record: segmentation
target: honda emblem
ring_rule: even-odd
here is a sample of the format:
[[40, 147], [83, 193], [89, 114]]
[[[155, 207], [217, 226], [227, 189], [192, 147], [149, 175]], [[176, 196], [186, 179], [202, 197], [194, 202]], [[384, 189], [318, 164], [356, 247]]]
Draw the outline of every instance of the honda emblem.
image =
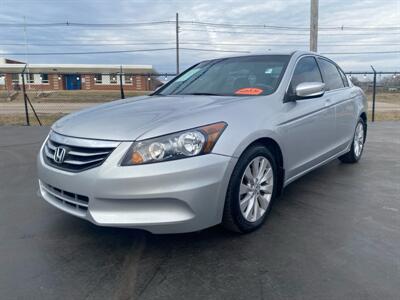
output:
[[65, 161], [64, 160], [66, 153], [66, 149], [63, 147], [56, 147], [54, 153], [53, 159], [55, 163], [60, 164], [61, 164]]

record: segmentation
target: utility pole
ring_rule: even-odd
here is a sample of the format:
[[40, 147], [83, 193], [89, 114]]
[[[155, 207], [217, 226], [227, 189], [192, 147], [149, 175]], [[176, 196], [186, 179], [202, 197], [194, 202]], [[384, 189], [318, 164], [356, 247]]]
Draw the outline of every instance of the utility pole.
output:
[[30, 74], [28, 58], [28, 44], [27, 33], [26, 22], [26, 18], [24, 15], [23, 20], [24, 18], [23, 29], [24, 33], [25, 47], [25, 62], [27, 66], [28, 82], [28, 90], [29, 88], [30, 90], [31, 86], [29, 83], [31, 83], [30, 80]]
[[318, 1], [320, 0], [309, 0], [311, 1], [310, 20], [310, 51], [317, 52], [318, 38]]
[[176, 14], [176, 75], [180, 74], [179, 73], [179, 16], [177, 12]]

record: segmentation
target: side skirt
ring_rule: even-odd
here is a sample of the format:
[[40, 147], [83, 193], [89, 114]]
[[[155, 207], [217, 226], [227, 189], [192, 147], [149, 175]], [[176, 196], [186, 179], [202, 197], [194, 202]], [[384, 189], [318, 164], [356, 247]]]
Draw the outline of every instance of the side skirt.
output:
[[346, 153], [350, 150], [351, 144], [351, 142], [349, 146], [350, 147], [348, 147], [342, 151], [317, 164], [302, 172], [286, 180], [283, 186], [284, 187], [285, 187], [292, 182], [313, 170], [332, 161], [333, 160]]

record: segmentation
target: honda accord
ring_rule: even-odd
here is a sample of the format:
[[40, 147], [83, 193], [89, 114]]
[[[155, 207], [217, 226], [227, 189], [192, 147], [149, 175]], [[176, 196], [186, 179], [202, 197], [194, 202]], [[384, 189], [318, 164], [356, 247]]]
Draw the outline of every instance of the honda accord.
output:
[[242, 233], [253, 231], [264, 223], [275, 199], [279, 197], [284, 187], [306, 173], [337, 158], [344, 163], [356, 163], [363, 153], [367, 129], [366, 98], [360, 88], [353, 86], [339, 66], [331, 60], [315, 53], [295, 51], [233, 57], [203, 61], [191, 67], [150, 95], [116, 101], [86, 109], [66, 116], [55, 123], [39, 152], [37, 163], [40, 195], [49, 203], [61, 210], [99, 225], [137, 228], [156, 233], [171, 233], [197, 231], [221, 223], [227, 228]]

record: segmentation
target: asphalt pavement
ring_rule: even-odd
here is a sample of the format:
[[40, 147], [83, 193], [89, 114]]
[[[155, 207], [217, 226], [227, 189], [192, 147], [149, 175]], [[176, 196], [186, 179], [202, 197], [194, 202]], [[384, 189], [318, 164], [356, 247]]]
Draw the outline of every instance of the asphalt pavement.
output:
[[400, 299], [400, 122], [380, 122], [369, 125], [369, 134], [363, 158], [358, 164], [348, 165], [335, 161], [312, 172], [288, 186], [283, 195], [276, 203], [264, 227], [252, 234], [240, 235], [228, 232], [218, 226], [197, 233], [174, 235], [156, 235], [136, 230], [98, 227], [57, 210], [36, 196], [37, 186], [35, 159], [39, 148], [49, 129], [45, 127], [0, 127], [0, 299], [270, 299]]

